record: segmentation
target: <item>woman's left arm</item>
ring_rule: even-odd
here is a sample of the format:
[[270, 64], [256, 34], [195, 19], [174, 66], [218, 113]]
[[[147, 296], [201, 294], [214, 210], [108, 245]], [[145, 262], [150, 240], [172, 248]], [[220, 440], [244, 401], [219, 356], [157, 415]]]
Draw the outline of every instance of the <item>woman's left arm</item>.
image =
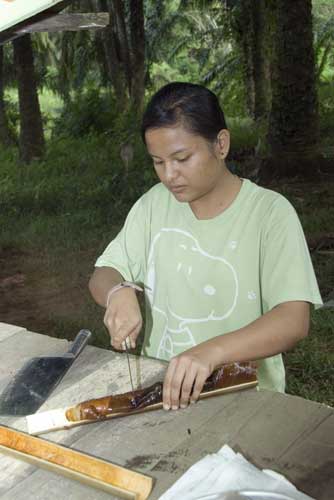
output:
[[197, 345], [177, 356], [171, 359], [165, 377], [163, 389], [163, 400], [165, 409], [174, 409], [186, 407], [189, 401], [193, 402], [197, 400], [205, 381], [215, 368], [224, 363], [252, 361], [272, 356], [290, 349], [301, 339], [307, 336], [309, 328], [310, 314], [310, 303], [302, 301], [283, 302], [248, 325], [232, 332], [216, 337]]

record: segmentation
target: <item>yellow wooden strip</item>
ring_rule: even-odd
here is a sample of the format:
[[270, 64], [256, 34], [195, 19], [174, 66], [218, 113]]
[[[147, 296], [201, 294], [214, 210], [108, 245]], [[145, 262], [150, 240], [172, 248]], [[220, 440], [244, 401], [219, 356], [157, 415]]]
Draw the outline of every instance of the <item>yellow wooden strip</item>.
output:
[[2, 426], [0, 426], [0, 450], [4, 453], [20, 458], [35, 465], [42, 467], [70, 478], [76, 479], [86, 484], [117, 495], [125, 499], [146, 500], [150, 494], [153, 484], [153, 479], [147, 476], [78, 451]]

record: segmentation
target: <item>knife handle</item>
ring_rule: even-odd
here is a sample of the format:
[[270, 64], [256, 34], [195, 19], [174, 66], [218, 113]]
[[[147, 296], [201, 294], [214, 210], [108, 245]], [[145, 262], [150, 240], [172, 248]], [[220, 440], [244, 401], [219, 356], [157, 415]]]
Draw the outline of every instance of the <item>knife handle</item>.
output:
[[68, 354], [73, 355], [75, 359], [81, 352], [88, 342], [88, 341], [92, 334], [89, 330], [81, 329], [75, 338], [71, 346], [68, 351]]

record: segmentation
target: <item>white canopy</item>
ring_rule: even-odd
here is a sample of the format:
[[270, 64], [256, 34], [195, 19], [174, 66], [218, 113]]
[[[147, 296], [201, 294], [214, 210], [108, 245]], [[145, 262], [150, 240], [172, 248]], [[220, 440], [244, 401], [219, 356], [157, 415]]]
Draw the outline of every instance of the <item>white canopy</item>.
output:
[[0, 0], [0, 32], [5, 30], [47, 9], [61, 2], [63, 0]]

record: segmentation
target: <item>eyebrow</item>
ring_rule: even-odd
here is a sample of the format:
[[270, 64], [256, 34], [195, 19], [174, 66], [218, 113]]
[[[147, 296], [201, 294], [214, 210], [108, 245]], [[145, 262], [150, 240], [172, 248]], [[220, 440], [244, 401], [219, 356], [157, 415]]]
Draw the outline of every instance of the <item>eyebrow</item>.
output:
[[[173, 156], [179, 153], [181, 153], [189, 150], [189, 148], [183, 148], [178, 150], [177, 150], [172, 153], [171, 156]], [[150, 153], [151, 156], [157, 158], [161, 158], [158, 156]]]

